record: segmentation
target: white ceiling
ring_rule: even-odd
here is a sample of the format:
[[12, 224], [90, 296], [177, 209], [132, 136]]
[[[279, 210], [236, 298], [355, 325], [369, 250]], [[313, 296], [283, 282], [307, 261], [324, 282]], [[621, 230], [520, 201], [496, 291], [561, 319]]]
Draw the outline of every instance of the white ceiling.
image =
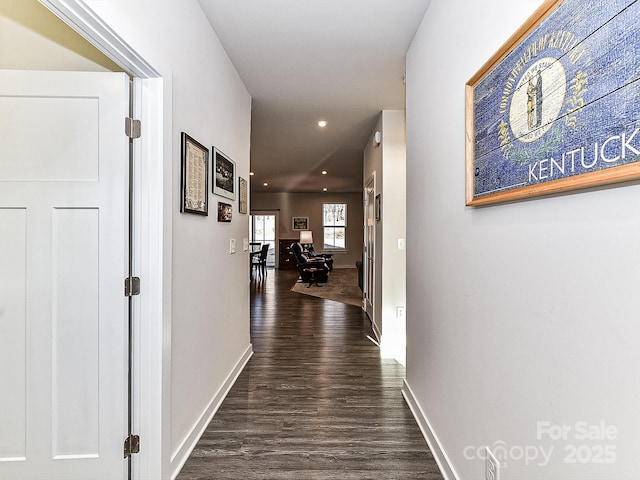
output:
[[[429, 4], [428, 0], [198, 0], [252, 97], [251, 170], [256, 173], [251, 179], [251, 192], [319, 192], [325, 187], [331, 192], [357, 192], [362, 190], [362, 163], [364, 146], [371, 135], [379, 114], [384, 109], [405, 109], [404, 78], [406, 52]], [[328, 126], [322, 129], [316, 125], [319, 119], [327, 120]], [[320, 175], [324, 169], [329, 175]]]

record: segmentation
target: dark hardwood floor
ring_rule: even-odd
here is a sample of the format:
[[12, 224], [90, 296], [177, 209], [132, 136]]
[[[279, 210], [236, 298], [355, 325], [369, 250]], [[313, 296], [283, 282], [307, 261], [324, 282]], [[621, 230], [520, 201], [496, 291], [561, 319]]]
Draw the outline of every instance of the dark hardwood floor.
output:
[[369, 320], [359, 307], [294, 293], [289, 290], [297, 278], [297, 272], [269, 270], [265, 284], [252, 285], [251, 306], [251, 337], [255, 353], [231, 390], [179, 475], [178, 480], [209, 479], [253, 480], [258, 479], [325, 479], [430, 480], [442, 477], [427, 445], [401, 394], [404, 367], [394, 361], [380, 359], [378, 347], [366, 337], [373, 336]]

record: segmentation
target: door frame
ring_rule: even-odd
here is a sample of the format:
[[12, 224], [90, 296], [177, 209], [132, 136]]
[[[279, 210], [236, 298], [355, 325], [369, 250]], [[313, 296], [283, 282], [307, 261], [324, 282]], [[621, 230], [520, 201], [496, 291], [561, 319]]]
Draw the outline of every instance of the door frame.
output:
[[[376, 251], [376, 229], [375, 210], [371, 219], [369, 217], [370, 208], [375, 209], [375, 198], [377, 194], [376, 177], [375, 171], [368, 177], [363, 190], [364, 221], [363, 270], [363, 308], [369, 317], [378, 342], [381, 340], [381, 332], [378, 330], [375, 315], [376, 310], [375, 305], [376, 300], [375, 295], [376, 290], [375, 285], [376, 271], [375, 267]], [[370, 219], [373, 223], [371, 226], [367, 225]], [[370, 205], [370, 198], [374, 200], [373, 205]], [[371, 253], [368, 248], [369, 242], [371, 245]], [[372, 195], [367, 191], [372, 188]], [[369, 238], [370, 234], [372, 238]], [[369, 260], [370, 256], [372, 260]]]
[[163, 76], [131, 47], [81, 0], [37, 0], [44, 6], [118, 65], [133, 78], [133, 115], [142, 122], [142, 137], [134, 142], [134, 216], [132, 225], [134, 233], [133, 257], [134, 271], [141, 279], [141, 295], [134, 300], [133, 355], [133, 429], [141, 438], [141, 452], [132, 457], [132, 478], [168, 478], [170, 470], [170, 380], [171, 348], [171, 234], [172, 222], [171, 193], [172, 177], [171, 158], [164, 151], [172, 151], [171, 120], [172, 116], [171, 73]]

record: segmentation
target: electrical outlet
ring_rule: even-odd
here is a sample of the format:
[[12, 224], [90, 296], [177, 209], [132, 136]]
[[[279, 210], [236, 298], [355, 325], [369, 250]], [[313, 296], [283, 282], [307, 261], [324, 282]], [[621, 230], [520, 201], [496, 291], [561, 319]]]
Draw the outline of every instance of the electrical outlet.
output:
[[397, 316], [396, 314], [397, 319], [402, 320], [406, 319], [405, 318], [406, 312], [406, 308], [403, 306], [398, 306], [397, 309]]
[[486, 452], [485, 473], [485, 480], [500, 480], [499, 469], [499, 463], [495, 456], [488, 447], [485, 447]]

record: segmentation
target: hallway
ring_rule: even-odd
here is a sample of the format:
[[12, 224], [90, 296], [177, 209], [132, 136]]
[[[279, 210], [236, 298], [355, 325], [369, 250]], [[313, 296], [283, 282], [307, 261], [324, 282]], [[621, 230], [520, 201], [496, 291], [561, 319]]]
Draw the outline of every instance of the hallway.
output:
[[180, 473], [177, 480], [218, 479], [266, 480], [353, 479], [441, 480], [442, 477], [424, 439], [401, 394], [404, 368], [393, 360], [380, 360], [379, 350], [366, 336], [373, 336], [368, 319], [360, 308], [291, 292], [298, 272], [270, 270], [265, 284], [251, 287], [251, 338], [255, 353], [238, 379]]

